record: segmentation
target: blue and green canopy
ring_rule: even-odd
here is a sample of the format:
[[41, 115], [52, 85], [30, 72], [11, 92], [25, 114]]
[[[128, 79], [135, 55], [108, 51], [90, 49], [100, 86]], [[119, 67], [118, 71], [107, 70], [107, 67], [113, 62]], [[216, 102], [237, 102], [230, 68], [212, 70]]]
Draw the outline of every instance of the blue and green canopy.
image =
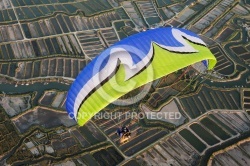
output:
[[73, 116], [79, 125], [83, 125], [97, 113], [108, 105], [127, 93], [139, 87], [171, 73], [186, 67], [200, 62], [208, 70], [212, 69], [216, 63], [216, 59], [207, 47], [205, 43], [194, 33], [185, 29], [173, 28], [167, 27], [169, 28], [159, 28], [139, 33], [128, 37], [118, 42], [104, 51], [93, 59], [80, 73], [72, 84], [67, 96], [66, 104], [66, 108], [69, 114]]

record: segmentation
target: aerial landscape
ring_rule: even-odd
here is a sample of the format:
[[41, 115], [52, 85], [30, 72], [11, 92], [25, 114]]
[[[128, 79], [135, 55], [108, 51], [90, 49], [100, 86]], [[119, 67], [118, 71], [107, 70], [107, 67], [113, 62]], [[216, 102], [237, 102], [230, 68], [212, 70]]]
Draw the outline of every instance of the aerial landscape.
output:
[[[98, 166], [114, 165], [127, 166], [153, 166], [157, 165], [166, 166], [198, 165], [205, 166], [245, 166], [250, 165], [250, 0], [0, 0], [0, 166], [14, 165], [55, 166], [79, 166], [83, 165]], [[217, 61], [213, 69], [198, 71], [203, 63], [184, 66], [180, 69], [129, 90], [115, 101], [109, 102], [94, 116], [85, 122], [79, 123], [75, 120], [76, 116], [70, 116], [67, 104], [71, 86], [83, 69], [96, 57], [119, 41], [162, 28], [182, 28], [198, 35], [205, 44]], [[130, 132], [129, 140], [122, 142], [117, 129], [126, 125]], [[162, 48], [158, 45], [152, 44], [154, 55]], [[158, 62], [155, 56], [151, 63]], [[108, 95], [116, 94], [109, 90]], [[197, 42], [197, 49], [202, 47]], [[213, 65], [206, 60], [206, 65]], [[102, 81], [97, 86], [104, 86]], [[91, 90], [87, 96], [94, 94]], [[183, 37], [187, 41], [192, 42], [188, 38]], [[108, 115], [107, 119], [100, 115]], [[142, 45], [147, 40], [141, 40]], [[82, 109], [79, 105], [78, 111]]]

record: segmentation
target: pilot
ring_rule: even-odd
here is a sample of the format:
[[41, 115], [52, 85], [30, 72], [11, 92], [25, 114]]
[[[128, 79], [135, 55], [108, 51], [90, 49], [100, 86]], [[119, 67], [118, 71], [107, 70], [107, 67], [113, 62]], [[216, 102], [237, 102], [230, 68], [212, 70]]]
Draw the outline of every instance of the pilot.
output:
[[131, 133], [130, 133], [128, 128], [125, 126], [121, 127], [123, 128], [118, 128], [116, 134], [120, 136], [121, 139], [123, 136], [130, 137]]

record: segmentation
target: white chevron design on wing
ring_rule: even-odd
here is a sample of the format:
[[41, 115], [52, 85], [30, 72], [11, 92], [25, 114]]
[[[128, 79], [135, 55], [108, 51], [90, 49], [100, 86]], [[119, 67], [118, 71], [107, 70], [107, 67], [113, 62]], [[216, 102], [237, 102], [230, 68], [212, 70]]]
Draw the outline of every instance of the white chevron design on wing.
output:
[[[117, 65], [123, 64], [125, 68], [126, 76], [125, 82], [127, 80], [134, 76], [145, 67], [150, 61], [153, 55], [153, 45], [151, 42], [151, 47], [148, 53], [139, 63], [135, 64], [134, 63], [130, 54], [130, 53], [121, 46], [112, 48], [110, 52], [110, 56], [108, 61], [104, 68], [101, 70], [90, 79], [83, 87], [78, 94], [76, 98], [76, 100], [74, 104], [74, 116], [77, 121], [77, 112], [83, 100], [85, 100], [89, 93], [95, 89], [101, 83], [115, 72]], [[195, 49], [190, 45], [189, 45], [183, 37], [184, 37], [193, 42], [198, 44], [205, 45], [205, 44], [201, 39], [197, 37], [191, 36], [177, 29], [172, 28], [172, 33], [175, 39], [183, 45], [183, 46], [179, 47], [175, 47], [167, 46], [155, 43], [158, 45], [167, 50], [177, 52], [191, 53], [192, 52], [197, 52], [199, 51]], [[96, 67], [97, 66], [93, 67], [98, 71], [100, 66]], [[143, 57], [143, 55], [138, 55], [138, 57]], [[131, 52], [134, 50], [130, 50]]]

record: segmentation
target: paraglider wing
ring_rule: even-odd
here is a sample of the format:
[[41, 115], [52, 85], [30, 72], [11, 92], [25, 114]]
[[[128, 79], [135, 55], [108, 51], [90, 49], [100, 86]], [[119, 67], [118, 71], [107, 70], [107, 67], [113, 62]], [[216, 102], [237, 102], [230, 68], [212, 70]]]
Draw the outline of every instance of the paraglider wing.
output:
[[208, 70], [213, 68], [216, 63], [216, 59], [199, 36], [185, 29], [169, 28], [160, 28], [146, 31], [131, 36], [118, 42], [103, 52], [89, 63], [81, 72], [71, 86], [67, 96], [66, 107], [69, 114], [75, 118], [79, 125], [83, 125], [97, 113], [115, 100], [136, 88], [137, 88], [147, 83], [183, 68], [194, 64], [201, 61]]

